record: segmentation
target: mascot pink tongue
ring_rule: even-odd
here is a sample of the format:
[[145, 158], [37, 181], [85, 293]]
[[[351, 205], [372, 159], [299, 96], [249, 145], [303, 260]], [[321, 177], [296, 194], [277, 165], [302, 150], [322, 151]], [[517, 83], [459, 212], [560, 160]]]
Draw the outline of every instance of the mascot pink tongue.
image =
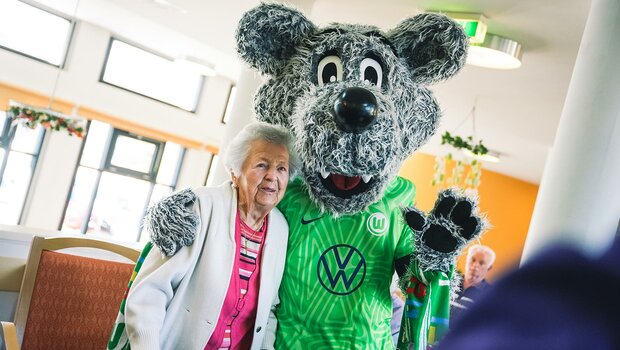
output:
[[350, 177], [338, 174], [332, 174], [328, 177], [338, 189], [345, 191], [350, 190], [356, 187], [361, 181], [361, 177], [359, 176]]

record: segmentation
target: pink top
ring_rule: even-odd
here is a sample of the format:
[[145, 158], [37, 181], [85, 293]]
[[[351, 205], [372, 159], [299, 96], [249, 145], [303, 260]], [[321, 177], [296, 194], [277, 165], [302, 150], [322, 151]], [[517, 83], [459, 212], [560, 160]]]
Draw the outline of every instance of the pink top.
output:
[[228, 290], [216, 327], [204, 350], [229, 349], [249, 349], [251, 345], [258, 301], [261, 252], [267, 229], [267, 220], [265, 219], [262, 228], [256, 232], [249, 227], [240, 219], [239, 211], [237, 211], [235, 230], [235, 238], [237, 247], [236, 256], [233, 267], [233, 275], [230, 279]]

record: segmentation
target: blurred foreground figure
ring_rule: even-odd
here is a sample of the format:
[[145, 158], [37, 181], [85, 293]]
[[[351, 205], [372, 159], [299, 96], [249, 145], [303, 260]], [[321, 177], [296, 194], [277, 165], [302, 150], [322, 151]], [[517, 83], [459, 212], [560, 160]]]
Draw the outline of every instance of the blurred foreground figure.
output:
[[468, 310], [455, 322], [443, 341], [436, 349], [441, 350], [463, 349], [492, 350], [543, 349], [547, 350], [620, 349], [620, 240], [616, 239], [610, 250], [599, 258], [590, 259], [569, 248], [557, 248], [544, 253], [499, 281], [482, 294], [480, 300]]

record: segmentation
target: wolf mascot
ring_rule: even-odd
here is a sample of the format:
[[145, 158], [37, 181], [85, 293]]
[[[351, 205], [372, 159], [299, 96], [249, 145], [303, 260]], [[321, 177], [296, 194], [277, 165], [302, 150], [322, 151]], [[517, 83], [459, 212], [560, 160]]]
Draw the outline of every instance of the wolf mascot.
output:
[[[396, 175], [402, 163], [435, 133], [440, 119], [440, 108], [426, 85], [452, 77], [463, 67], [468, 40], [462, 29], [447, 17], [436, 14], [423, 14], [407, 19], [385, 34], [373, 26], [338, 24], [319, 29], [297, 10], [278, 4], [262, 4], [243, 15], [236, 36], [238, 51], [242, 59], [269, 78], [255, 95], [255, 112], [259, 120], [288, 127], [296, 137], [296, 148], [302, 162], [302, 176], [289, 185], [286, 195], [278, 207], [288, 219], [290, 230], [285, 270], [280, 290], [280, 303], [273, 311], [277, 317], [275, 343], [264, 344], [266, 348], [289, 349], [393, 349], [390, 325], [391, 314], [390, 282], [396, 268], [407, 296], [398, 347], [402, 349], [426, 349], [442, 337], [448, 326], [450, 293], [454, 263], [462, 248], [480, 234], [486, 223], [478, 214], [476, 201], [452, 189], [440, 193], [434, 209], [427, 215], [412, 207], [415, 191], [414, 184]], [[169, 256], [192, 242], [192, 224], [182, 231], [151, 224], [153, 243]], [[186, 196], [174, 195], [150, 210], [147, 224], [162, 213], [187, 212], [192, 203]], [[174, 211], [164, 206], [177, 206]]]
[[440, 118], [440, 108], [426, 85], [446, 79], [457, 73], [465, 62], [467, 38], [457, 23], [440, 14], [423, 14], [407, 19], [385, 34], [373, 26], [338, 24], [319, 29], [300, 12], [278, 4], [262, 4], [246, 13], [241, 20], [237, 32], [237, 47], [241, 58], [269, 78], [255, 95], [255, 111], [259, 120], [288, 127], [297, 138], [296, 147], [302, 162], [302, 177], [290, 185], [279, 207], [289, 222], [290, 234], [285, 271], [280, 290], [280, 305], [277, 309], [278, 327], [275, 347], [279, 349], [364, 349], [393, 347], [390, 328], [391, 306], [389, 287], [394, 268], [400, 271], [408, 295], [399, 348], [425, 349], [443, 335], [448, 325], [450, 286], [454, 262], [462, 247], [481, 233], [484, 223], [477, 213], [475, 201], [453, 190], [441, 193], [433, 211], [427, 216], [412, 207], [415, 189], [411, 182], [396, 176], [401, 164], [435, 132]]

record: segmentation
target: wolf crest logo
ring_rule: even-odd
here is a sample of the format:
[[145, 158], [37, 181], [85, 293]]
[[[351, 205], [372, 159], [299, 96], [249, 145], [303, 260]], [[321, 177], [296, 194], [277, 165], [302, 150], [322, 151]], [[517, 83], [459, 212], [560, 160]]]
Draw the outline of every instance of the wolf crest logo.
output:
[[389, 224], [386, 217], [383, 213], [377, 212], [379, 213], [373, 213], [368, 219], [366, 223], [367, 228], [370, 233], [376, 236], [382, 236], [387, 232]]

